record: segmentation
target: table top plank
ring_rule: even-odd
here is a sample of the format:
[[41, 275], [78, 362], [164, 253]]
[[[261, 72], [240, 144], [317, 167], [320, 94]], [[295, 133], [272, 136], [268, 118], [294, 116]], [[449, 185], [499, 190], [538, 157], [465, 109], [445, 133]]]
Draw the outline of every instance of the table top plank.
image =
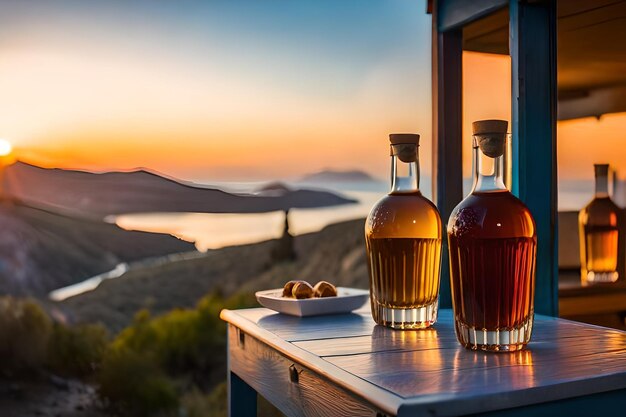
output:
[[243, 316], [256, 323], [261, 327], [275, 334], [279, 337], [289, 342], [309, 340], [328, 339], [359, 336], [370, 335], [375, 325], [368, 312], [359, 311], [351, 314], [345, 314], [302, 318], [293, 316], [289, 316], [273, 312], [259, 317], [259, 310], [269, 311], [264, 309], [250, 309], [258, 311], [244, 312]]
[[[438, 349], [446, 347], [458, 347], [450, 310], [444, 310], [440, 315], [441, 320], [433, 328], [415, 331], [392, 331], [380, 326], [373, 326], [371, 331], [368, 335], [348, 337], [298, 340], [292, 343], [321, 357], [402, 350], [408, 351], [430, 349]], [[537, 346], [541, 344], [567, 340], [567, 352], [574, 353], [585, 349], [590, 352], [597, 352], [599, 346], [606, 346], [607, 339], [611, 340], [610, 345], [614, 348], [626, 348], [626, 342], [622, 332], [605, 329], [598, 334], [597, 327], [584, 325], [574, 322], [555, 319], [549, 317], [537, 316], [540, 330], [534, 332], [531, 346]], [[562, 349], [557, 354], [564, 354]]]
[[[445, 392], [471, 394], [486, 390], [494, 393], [525, 389], [564, 382], [578, 381], [582, 384], [587, 384], [588, 379], [616, 373], [623, 369], [626, 361], [626, 350], [604, 353], [586, 357], [581, 361], [581, 356], [566, 358], [558, 362], [560, 366], [553, 366], [553, 361], [545, 360], [538, 362], [534, 360], [531, 351], [524, 355], [511, 354], [497, 360], [486, 359], [484, 353], [461, 350], [446, 349], [408, 352], [393, 352], [325, 358], [331, 363], [377, 385], [407, 398]], [[623, 384], [620, 388], [626, 388], [626, 375]]]
[[536, 316], [532, 339], [527, 349], [520, 352], [498, 354], [472, 351], [461, 347], [455, 338], [452, 311], [440, 310], [438, 323], [432, 330], [400, 331], [376, 326], [366, 309], [349, 315], [302, 318], [285, 316], [263, 309], [253, 309], [233, 312], [250, 320], [251, 324], [274, 335], [299, 351], [333, 366], [329, 370], [351, 375], [402, 398], [399, 408], [410, 411], [416, 415], [427, 415], [434, 410], [440, 415], [452, 415], [460, 413], [492, 411], [501, 408], [524, 405], [626, 388], [626, 332], [619, 331], [550, 317]]

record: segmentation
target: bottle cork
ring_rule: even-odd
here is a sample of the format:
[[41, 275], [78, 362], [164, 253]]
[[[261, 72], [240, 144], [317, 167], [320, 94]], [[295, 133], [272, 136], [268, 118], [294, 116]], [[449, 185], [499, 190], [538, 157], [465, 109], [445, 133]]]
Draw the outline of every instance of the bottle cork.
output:
[[392, 145], [399, 144], [416, 144], [418, 147], [419, 145], [420, 134], [407, 133], [393, 133], [388, 136]]
[[418, 158], [417, 149], [419, 143], [420, 135], [411, 133], [396, 133], [388, 135], [391, 145], [391, 155], [395, 155], [404, 163], [416, 162]]
[[482, 120], [473, 122], [472, 125], [474, 136], [476, 137], [477, 143], [483, 153], [490, 157], [495, 158], [503, 155], [505, 151], [506, 137], [508, 126], [508, 122], [504, 120], [492, 120]]

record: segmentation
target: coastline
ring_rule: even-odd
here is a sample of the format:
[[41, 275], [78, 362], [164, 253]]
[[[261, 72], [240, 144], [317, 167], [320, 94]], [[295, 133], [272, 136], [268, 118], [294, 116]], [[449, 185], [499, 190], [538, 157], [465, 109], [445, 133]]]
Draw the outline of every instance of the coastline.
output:
[[129, 268], [120, 278], [104, 280], [94, 290], [59, 301], [47, 301], [48, 307], [72, 323], [102, 323], [113, 332], [117, 332], [129, 324], [138, 310], [147, 309], [155, 316], [173, 309], [191, 307], [207, 293], [216, 292], [226, 297], [236, 294], [252, 295], [255, 291], [282, 286], [287, 280], [300, 279], [311, 281], [327, 280], [341, 286], [368, 288], [368, 281], [363, 230], [364, 218], [330, 225], [317, 232], [299, 235], [293, 238], [297, 259], [292, 261], [272, 262], [271, 256], [276, 240], [269, 240], [258, 243], [225, 247], [205, 254], [173, 262], [146, 264], [139, 268]]

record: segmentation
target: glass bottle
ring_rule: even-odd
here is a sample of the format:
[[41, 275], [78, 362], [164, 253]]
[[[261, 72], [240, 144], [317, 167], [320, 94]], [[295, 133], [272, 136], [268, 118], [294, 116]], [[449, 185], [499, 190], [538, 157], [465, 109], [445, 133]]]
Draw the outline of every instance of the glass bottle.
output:
[[370, 282], [372, 314], [376, 323], [398, 329], [412, 329], [427, 328], [436, 322], [438, 301], [441, 259], [442, 222], [434, 204], [422, 195], [419, 189], [419, 161], [418, 156], [419, 134], [390, 134], [391, 168], [391, 192], [374, 205], [366, 221], [365, 234]]
[[522, 349], [530, 340], [533, 321], [533, 314], [536, 244], [536, 231], [534, 219], [526, 206], [507, 189], [503, 180], [504, 167], [503, 158], [506, 148], [508, 122], [499, 120], [486, 120], [473, 123], [473, 153], [474, 179], [472, 191], [452, 212], [447, 228], [449, 242], [450, 272], [456, 335], [461, 345], [475, 350], [498, 351], [514, 351]]
[[595, 195], [592, 201], [579, 212], [579, 231], [581, 266], [581, 279], [583, 285], [601, 282], [615, 282], [618, 278], [617, 270], [619, 231], [618, 227], [619, 209], [611, 199], [608, 192], [608, 174], [609, 164], [595, 164]]

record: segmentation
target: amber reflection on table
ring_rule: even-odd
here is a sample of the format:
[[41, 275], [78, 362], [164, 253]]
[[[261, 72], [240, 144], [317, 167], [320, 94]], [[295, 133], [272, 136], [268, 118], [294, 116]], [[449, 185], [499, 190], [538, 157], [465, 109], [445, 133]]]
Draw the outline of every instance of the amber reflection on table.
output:
[[529, 349], [507, 353], [500, 353], [496, 354], [488, 352], [463, 350], [459, 349], [456, 353], [452, 364], [453, 376], [449, 387], [452, 392], [459, 392], [468, 390], [466, 384], [476, 384], [484, 386], [492, 385], [496, 387], [506, 385], [511, 389], [523, 389], [535, 385], [535, 368], [532, 350]]
[[[423, 386], [422, 394], [429, 394], [439, 392], [443, 387], [441, 378], [433, 378], [429, 384], [423, 384], [430, 373], [435, 374], [446, 366], [439, 331], [436, 327], [432, 328], [416, 330], [398, 330], [376, 325], [372, 333], [371, 346], [372, 352], [380, 352], [371, 356], [371, 372], [385, 378], [386, 371], [389, 367], [391, 360], [394, 364], [394, 368], [399, 367], [400, 371], [394, 371], [394, 377], [402, 377], [404, 368], [409, 374], [405, 375], [403, 383]], [[417, 374], [413, 372], [415, 364], [420, 364], [421, 373]]]

